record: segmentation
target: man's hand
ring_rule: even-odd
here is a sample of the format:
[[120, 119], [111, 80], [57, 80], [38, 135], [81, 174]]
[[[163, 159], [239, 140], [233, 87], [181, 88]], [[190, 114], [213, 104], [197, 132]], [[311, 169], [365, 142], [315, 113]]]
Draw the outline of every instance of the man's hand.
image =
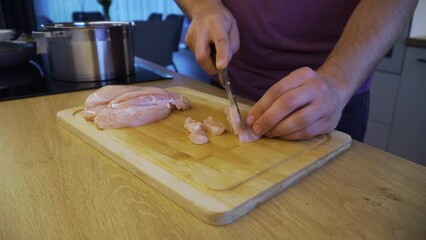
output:
[[222, 69], [226, 68], [231, 59], [233, 54], [239, 49], [239, 34], [236, 22], [234, 18], [229, 11], [222, 4], [215, 1], [204, 1], [203, 3], [199, 3], [191, 9], [190, 15], [192, 20], [186, 36], [185, 41], [190, 50], [194, 52], [197, 63], [209, 74], [215, 74], [216, 70], [212, 62], [210, 55], [210, 49], [209, 44], [214, 42], [216, 49], [216, 65], [218, 69]]
[[309, 68], [305, 67], [296, 70], [273, 85], [253, 107], [247, 115], [246, 122], [253, 130], [256, 134], [271, 137], [278, 137], [289, 140], [295, 140], [308, 139], [321, 134], [327, 133], [334, 129], [337, 125], [344, 107], [347, 101], [330, 82], [330, 80]]

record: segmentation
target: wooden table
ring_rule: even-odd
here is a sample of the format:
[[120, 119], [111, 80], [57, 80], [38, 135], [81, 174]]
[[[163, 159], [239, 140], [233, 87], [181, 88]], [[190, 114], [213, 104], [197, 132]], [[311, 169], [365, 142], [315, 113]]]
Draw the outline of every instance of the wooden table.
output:
[[[230, 225], [219, 227], [209, 225], [199, 220], [173, 202], [59, 125], [56, 118], [56, 112], [83, 104], [85, 99], [93, 90], [0, 102], [0, 239], [426, 239], [426, 168], [422, 166], [358, 142], [353, 142], [351, 149], [286, 191], [264, 203], [253, 211]], [[225, 97], [223, 91], [144, 61], [146, 65], [173, 75], [175, 79], [140, 84], [161, 87], [184, 86]]]

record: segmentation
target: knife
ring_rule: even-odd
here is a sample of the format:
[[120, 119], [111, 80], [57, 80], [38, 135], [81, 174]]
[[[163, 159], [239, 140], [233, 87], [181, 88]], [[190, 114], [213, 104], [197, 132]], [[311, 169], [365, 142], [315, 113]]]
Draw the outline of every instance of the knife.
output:
[[241, 129], [245, 129], [245, 125], [243, 120], [239, 109], [238, 104], [233, 94], [231, 89], [230, 80], [228, 76], [228, 72], [227, 68], [223, 69], [224, 70], [219, 70], [216, 65], [216, 48], [213, 42], [210, 44], [211, 56], [214, 67], [216, 68], [218, 72], [218, 74], [219, 80], [222, 86], [225, 90], [229, 101], [231, 106], [236, 108], [239, 120], [240, 120], [240, 125]]

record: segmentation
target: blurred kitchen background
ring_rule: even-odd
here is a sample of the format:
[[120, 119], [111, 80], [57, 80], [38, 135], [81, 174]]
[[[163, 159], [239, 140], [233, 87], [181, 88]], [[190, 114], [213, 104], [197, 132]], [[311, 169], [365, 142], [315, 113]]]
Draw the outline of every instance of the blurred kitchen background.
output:
[[[189, 21], [183, 14], [173, 0], [112, 0], [109, 9], [109, 17], [111, 21], [132, 21], [138, 23], [149, 21], [173, 21], [178, 23], [177, 32], [168, 34], [161, 30], [155, 33], [158, 37], [167, 38], [173, 38], [172, 43], [169, 41], [155, 41], [154, 36], [149, 39], [144, 39], [144, 45], [143, 49], [135, 49], [136, 55], [157, 63], [206, 83], [210, 83], [210, 77], [196, 64], [194, 56], [186, 47], [184, 43], [184, 36], [189, 25]], [[101, 3], [97, 0], [1, 0], [0, 9], [0, 29], [16, 29], [18, 33], [23, 33], [21, 37], [31, 33], [32, 30], [40, 30], [42, 24], [79, 21], [101, 21], [106, 20], [104, 10]], [[172, 51], [169, 46], [165, 47], [155, 47], [160, 44], [172, 44]], [[156, 53], [146, 50], [154, 48], [159, 49]], [[135, 45], [138, 46], [140, 41], [139, 39], [135, 39]], [[146, 47], [147, 43], [155, 46], [150, 48]], [[157, 23], [150, 23], [153, 25]]]
[[[365, 143], [426, 166], [426, 36], [426, 0], [420, 0], [411, 23], [406, 28], [394, 46], [386, 55], [378, 66], [375, 75], [371, 92], [371, 106], [368, 130]], [[41, 24], [64, 22], [102, 20], [143, 22], [154, 21], [177, 21], [177, 29], [174, 34], [160, 33], [161, 29], [152, 30], [151, 35], [161, 39], [175, 39], [169, 43], [144, 38], [134, 39], [135, 49], [140, 45], [154, 44], [150, 48], [155, 50], [155, 55], [163, 55], [160, 59], [150, 53], [135, 51], [135, 55], [157, 63], [170, 69], [204, 82], [209, 83], [211, 78], [204, 73], [196, 63], [192, 54], [186, 47], [183, 40], [189, 24], [188, 20], [172, 0], [113, 0], [107, 12], [97, 0], [1, 0], [0, 9], [0, 29], [15, 29], [15, 37], [23, 39], [30, 36], [32, 30], [40, 29]], [[164, 45], [158, 46], [159, 42]], [[158, 53], [164, 50], [163, 54]]]

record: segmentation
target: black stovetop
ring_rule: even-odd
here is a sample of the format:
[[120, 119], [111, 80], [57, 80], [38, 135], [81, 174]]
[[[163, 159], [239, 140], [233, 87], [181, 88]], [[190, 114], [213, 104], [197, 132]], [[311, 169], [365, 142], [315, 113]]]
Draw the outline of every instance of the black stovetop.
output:
[[50, 73], [47, 58], [47, 56], [41, 55], [27, 63], [11, 67], [0, 69], [0, 101], [46, 95], [52, 94], [69, 92], [90, 89], [95, 89], [106, 85], [119, 84], [128, 84], [139, 83], [158, 80], [168, 79], [173, 78], [169, 75], [152, 71], [141, 65], [135, 65], [135, 73], [130, 76], [111, 80], [87, 82], [64, 81], [53, 79]]

